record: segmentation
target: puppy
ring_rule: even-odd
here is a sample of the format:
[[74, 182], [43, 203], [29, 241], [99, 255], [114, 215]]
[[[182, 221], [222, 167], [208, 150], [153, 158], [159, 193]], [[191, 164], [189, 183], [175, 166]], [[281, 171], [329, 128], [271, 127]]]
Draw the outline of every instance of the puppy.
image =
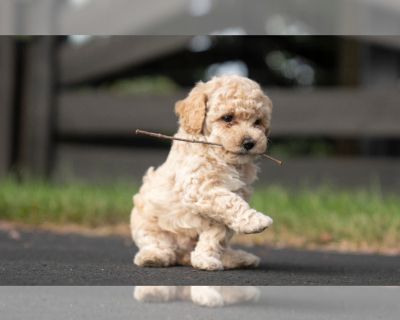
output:
[[260, 295], [260, 291], [257, 287], [251, 286], [136, 286], [133, 292], [134, 299], [141, 302], [160, 302], [183, 301], [190, 301], [198, 305], [208, 307], [219, 307], [241, 303], [258, 301]]
[[223, 147], [174, 141], [166, 161], [156, 169], [150, 167], [144, 177], [140, 190], [133, 198], [134, 207], [131, 213], [131, 231], [133, 239], [139, 249], [134, 259], [136, 265], [144, 267], [165, 267], [178, 264], [189, 265], [201, 270], [218, 270], [258, 266], [259, 258], [254, 255], [241, 250], [234, 250], [229, 247], [229, 241], [234, 233], [259, 233], [272, 224], [271, 218], [251, 208], [248, 203], [252, 191], [251, 185], [256, 178], [257, 170], [254, 160], [266, 150], [272, 107], [271, 101], [262, 91], [259, 85], [248, 78], [237, 76], [220, 76], [205, 83], [199, 82], [185, 99], [176, 103], [175, 110], [179, 118], [180, 127], [175, 136], [184, 138], [220, 143]]

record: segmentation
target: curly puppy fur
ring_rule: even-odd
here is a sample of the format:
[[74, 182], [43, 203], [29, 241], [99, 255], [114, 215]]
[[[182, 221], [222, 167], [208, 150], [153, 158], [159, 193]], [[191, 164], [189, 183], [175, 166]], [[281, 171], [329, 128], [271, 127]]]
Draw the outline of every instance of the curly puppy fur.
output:
[[[136, 265], [146, 267], [165, 267], [179, 264], [205, 270], [217, 270], [258, 266], [259, 258], [247, 252], [229, 248], [229, 241], [234, 233], [259, 233], [272, 224], [271, 218], [249, 207], [248, 201], [252, 191], [251, 185], [256, 178], [257, 170], [254, 160], [266, 150], [272, 107], [271, 101], [262, 91], [259, 85], [248, 78], [237, 76], [220, 76], [205, 83], [199, 82], [185, 99], [176, 103], [176, 113], [179, 117], [180, 128], [176, 134], [177, 137], [207, 141], [223, 144], [223, 148], [207, 145], [174, 141], [168, 157], [164, 163], [156, 169], [150, 167], [144, 177], [140, 190], [133, 198], [134, 205], [131, 215], [131, 229], [133, 240], [140, 249], [133, 260]], [[251, 148], [245, 146], [250, 140]]]

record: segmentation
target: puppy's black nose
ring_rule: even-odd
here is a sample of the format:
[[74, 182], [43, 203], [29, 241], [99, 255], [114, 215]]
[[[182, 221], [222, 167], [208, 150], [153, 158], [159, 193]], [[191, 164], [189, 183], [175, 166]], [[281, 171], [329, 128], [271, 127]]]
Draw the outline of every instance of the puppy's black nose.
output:
[[244, 138], [243, 144], [242, 144], [245, 150], [246, 149], [248, 151], [252, 149], [255, 145], [255, 143], [253, 139], [247, 138], [245, 140]]

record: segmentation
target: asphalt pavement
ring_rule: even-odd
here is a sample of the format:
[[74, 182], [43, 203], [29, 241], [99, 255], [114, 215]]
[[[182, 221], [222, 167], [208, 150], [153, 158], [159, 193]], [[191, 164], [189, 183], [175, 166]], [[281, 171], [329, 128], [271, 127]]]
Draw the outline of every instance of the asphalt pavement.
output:
[[362, 254], [344, 254], [329, 252], [308, 251], [287, 249], [276, 249], [261, 247], [245, 248], [261, 257], [261, 265], [255, 269], [218, 271], [202, 271], [187, 267], [155, 268], [141, 268], [134, 266], [132, 260], [136, 250], [131, 241], [120, 237], [90, 237], [74, 234], [59, 234], [41, 231], [33, 232], [22, 232], [18, 238], [11, 236], [8, 232], [0, 231], [0, 285], [260, 285], [369, 285], [400, 285], [400, 256], [386, 256]]

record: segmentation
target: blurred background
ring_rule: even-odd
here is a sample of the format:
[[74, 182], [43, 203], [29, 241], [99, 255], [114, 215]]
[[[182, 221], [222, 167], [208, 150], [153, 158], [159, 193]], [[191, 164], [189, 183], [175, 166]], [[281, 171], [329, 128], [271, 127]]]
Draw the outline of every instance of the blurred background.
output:
[[161, 164], [168, 154], [170, 142], [134, 135], [136, 128], [172, 135], [177, 130], [177, 119], [174, 113], [174, 102], [184, 97], [197, 81], [223, 74], [237, 74], [249, 77], [260, 83], [274, 104], [269, 153], [285, 162], [282, 168], [269, 161], [260, 161], [261, 169], [252, 206], [274, 217], [274, 228], [256, 238], [246, 237], [243, 243], [264, 243], [311, 248], [317, 247], [399, 253], [400, 229], [400, 91], [400, 36], [225, 36], [209, 35], [187, 36], [77, 36], [1, 36], [0, 42], [0, 230], [3, 220], [38, 225], [52, 223], [61, 226], [72, 223], [92, 227], [106, 227], [123, 225], [122, 233], [126, 235], [132, 196], [136, 191], [147, 168]]
[[207, 34], [275, 34], [279, 35], [292, 34], [371, 35], [396, 35], [400, 29], [400, 3], [396, 0], [244, 0], [131, 0], [1, 0], [0, 5], [0, 34], [85, 34], [110, 35], [123, 34], [162, 35], [169, 34], [174, 35]]
[[126, 36], [104, 37], [72, 36], [64, 37], [0, 37], [1, 147], [0, 171], [3, 176], [13, 171], [21, 175], [29, 174], [63, 182], [77, 179], [90, 182], [131, 181], [139, 182], [147, 166], [161, 164], [168, 152], [171, 143], [135, 135], [133, 130], [140, 128], [173, 135], [177, 128], [177, 120], [173, 110], [175, 101], [184, 97], [198, 80], [207, 80], [216, 75], [232, 73], [250, 77], [262, 85], [274, 104], [270, 150], [271, 154], [284, 160], [286, 164], [281, 168], [268, 161], [261, 162], [260, 184], [280, 184], [285, 186], [312, 185], [328, 183], [343, 187], [367, 187], [378, 184], [384, 190], [397, 190], [400, 186], [400, 37], [375, 37], [217, 36]]

